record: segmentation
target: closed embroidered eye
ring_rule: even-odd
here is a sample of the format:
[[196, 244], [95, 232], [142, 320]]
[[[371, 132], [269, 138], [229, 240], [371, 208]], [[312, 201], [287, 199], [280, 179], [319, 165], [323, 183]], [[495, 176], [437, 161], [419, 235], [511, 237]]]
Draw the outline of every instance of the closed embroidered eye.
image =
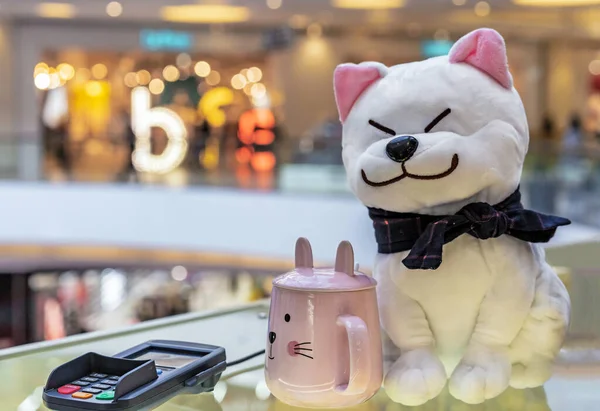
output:
[[429, 133], [438, 123], [451, 113], [451, 110], [452, 109], [448, 108], [445, 110], [440, 114], [424, 129], [425, 133]]
[[393, 130], [389, 128], [384, 126], [377, 122], [373, 120], [369, 120], [368, 122], [370, 125], [387, 134], [394, 136], [396, 135], [396, 132]]

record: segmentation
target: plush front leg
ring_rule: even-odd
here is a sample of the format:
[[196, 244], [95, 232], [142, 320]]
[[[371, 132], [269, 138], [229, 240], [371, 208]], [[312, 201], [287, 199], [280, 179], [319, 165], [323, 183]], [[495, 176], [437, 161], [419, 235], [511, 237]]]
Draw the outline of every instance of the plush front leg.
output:
[[410, 406], [415, 406], [423, 404], [439, 395], [446, 384], [447, 378], [444, 367], [433, 351], [434, 339], [424, 312], [418, 303], [403, 293], [390, 279], [384, 272], [378, 279], [378, 290], [380, 311], [383, 327], [395, 345], [401, 349], [401, 356], [392, 366], [384, 379], [384, 387], [389, 398], [395, 402]]
[[387, 374], [384, 381], [384, 385], [387, 395], [394, 401], [409, 406], [418, 406], [438, 396], [446, 384], [447, 377], [443, 366], [430, 348], [426, 347], [403, 352], [400, 357], [393, 365]]
[[470, 404], [481, 403], [500, 394], [508, 387], [511, 375], [511, 359], [509, 353], [509, 346], [521, 328], [528, 315], [533, 298], [535, 286], [535, 269], [539, 270], [534, 261], [516, 256], [511, 259], [506, 256], [503, 263], [497, 263], [494, 282], [481, 304], [478, 319], [472, 336], [461, 361], [451, 376], [449, 387], [451, 394], [456, 398]]
[[454, 371], [451, 378], [449, 386], [450, 392], [455, 398], [470, 404], [478, 404], [495, 397], [502, 393], [508, 387], [511, 374], [511, 362], [508, 353], [508, 347], [504, 346], [479, 345], [471, 344], [468, 348], [461, 362]]

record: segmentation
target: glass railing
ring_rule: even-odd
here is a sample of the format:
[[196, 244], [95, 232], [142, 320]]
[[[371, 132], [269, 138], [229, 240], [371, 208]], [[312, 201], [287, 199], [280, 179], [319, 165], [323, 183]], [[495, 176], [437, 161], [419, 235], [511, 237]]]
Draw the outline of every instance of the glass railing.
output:
[[13, 307], [5, 310], [6, 315], [0, 318], [0, 348], [39, 341], [59, 339], [67, 336], [122, 327], [155, 319], [188, 313], [229, 308], [268, 298], [270, 294], [272, 278], [284, 271], [255, 266], [235, 267], [207, 265], [174, 264], [161, 266], [148, 265], [124, 266], [119, 263], [102, 265], [80, 263], [76, 265], [65, 262], [63, 266], [71, 268], [38, 268], [29, 272], [15, 273], [13, 267], [0, 266], [0, 286], [14, 292], [7, 294], [0, 293], [0, 307]]
[[[341, 159], [341, 139], [335, 132], [328, 135], [295, 139], [286, 138], [273, 148], [277, 161], [273, 168], [258, 171], [250, 164], [240, 163], [235, 150], [220, 150], [211, 164], [204, 159], [206, 148], [190, 149], [180, 166], [169, 172], [160, 174], [137, 171], [131, 160], [131, 147], [119, 138], [90, 139], [60, 147], [55, 143], [38, 144], [27, 142], [34, 140], [25, 138], [19, 143], [7, 141], [0, 142], [0, 180], [24, 180], [60, 182], [136, 184], [182, 187], [208, 186], [276, 192], [327, 195], [351, 197]], [[560, 145], [533, 139], [524, 167], [522, 179], [522, 194], [527, 206], [542, 212], [560, 214], [580, 223], [600, 227], [600, 144], [565, 150]]]

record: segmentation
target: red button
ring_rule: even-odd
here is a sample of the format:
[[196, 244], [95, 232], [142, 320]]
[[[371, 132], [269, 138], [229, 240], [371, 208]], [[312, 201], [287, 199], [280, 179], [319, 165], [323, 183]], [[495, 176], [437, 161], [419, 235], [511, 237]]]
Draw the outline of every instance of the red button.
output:
[[63, 394], [71, 394], [79, 390], [81, 387], [69, 384], [67, 384], [57, 389], [58, 393]]

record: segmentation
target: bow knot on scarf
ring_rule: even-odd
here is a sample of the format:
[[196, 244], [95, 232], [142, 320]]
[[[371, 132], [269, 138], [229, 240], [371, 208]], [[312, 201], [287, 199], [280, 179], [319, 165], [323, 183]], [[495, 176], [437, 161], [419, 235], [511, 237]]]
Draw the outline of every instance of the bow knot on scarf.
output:
[[[489, 204], [480, 202], [469, 204], [462, 208], [457, 214], [457, 216], [463, 216], [467, 221], [471, 223], [468, 234], [483, 240], [498, 237], [506, 233], [510, 226], [510, 219], [506, 213], [497, 210]], [[461, 222], [457, 218], [453, 220], [454, 225]]]
[[465, 233], [482, 240], [508, 235], [527, 242], [536, 243], [548, 242], [554, 235], [558, 227], [570, 224], [569, 219], [543, 214], [522, 208], [519, 187], [515, 192], [502, 202], [494, 206], [481, 202], [468, 204], [453, 215], [439, 216], [410, 213], [398, 213], [369, 207], [369, 214], [372, 219], [379, 253], [388, 254], [411, 250], [402, 263], [409, 269], [436, 269], [441, 265], [443, 246]]

